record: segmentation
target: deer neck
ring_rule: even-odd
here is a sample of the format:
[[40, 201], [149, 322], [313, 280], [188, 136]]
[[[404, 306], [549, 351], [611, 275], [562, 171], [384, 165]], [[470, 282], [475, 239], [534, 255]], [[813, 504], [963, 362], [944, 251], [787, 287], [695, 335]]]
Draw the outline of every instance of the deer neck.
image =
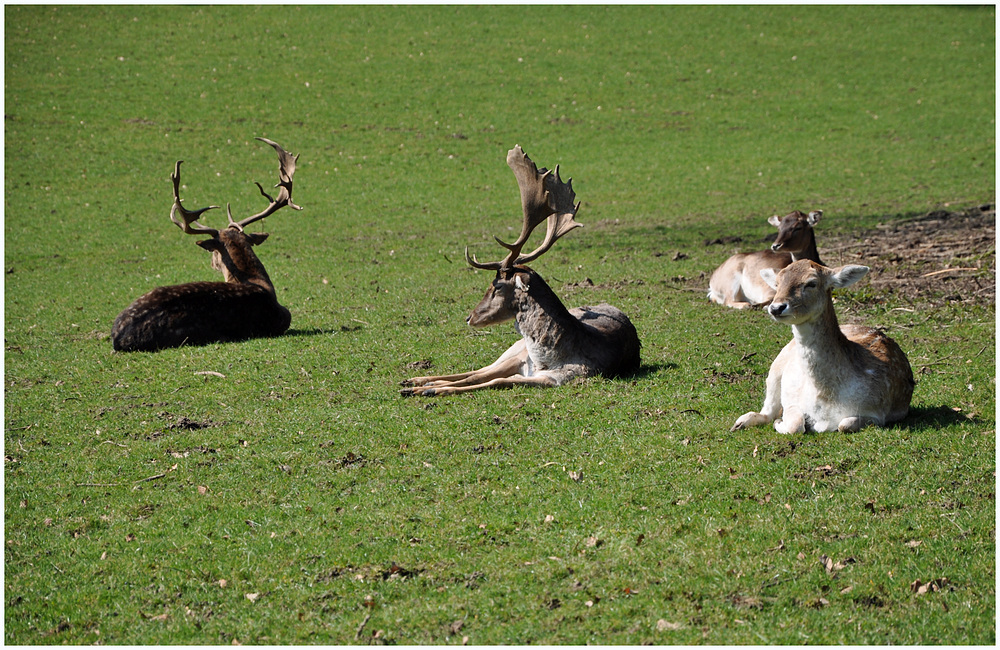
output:
[[793, 262], [805, 259], [815, 262], [822, 265], [822, 263], [819, 257], [815, 234], [811, 227], [809, 230], [809, 243], [800, 251], [791, 253], [792, 260]]
[[[798, 350], [810, 374], [818, 380], [817, 385], [836, 385], [839, 381], [836, 376], [845, 363], [848, 353], [849, 342], [840, 329], [833, 305], [831, 300], [827, 300], [823, 311], [814, 319], [792, 326], [793, 338], [798, 345]], [[829, 381], [824, 381], [823, 377], [829, 377]]]
[[275, 290], [264, 266], [254, 252], [250, 243], [239, 238], [244, 236], [240, 232], [237, 237], [224, 239], [222, 248], [213, 252], [212, 266], [223, 273], [226, 283], [247, 284], [258, 285], [274, 294]]
[[561, 301], [540, 276], [531, 271], [528, 289], [517, 294], [517, 312], [515, 316], [516, 327], [519, 334], [529, 341], [529, 347], [533, 344], [548, 349], [554, 348], [567, 333], [573, 331], [578, 325], [577, 319], [571, 315]]

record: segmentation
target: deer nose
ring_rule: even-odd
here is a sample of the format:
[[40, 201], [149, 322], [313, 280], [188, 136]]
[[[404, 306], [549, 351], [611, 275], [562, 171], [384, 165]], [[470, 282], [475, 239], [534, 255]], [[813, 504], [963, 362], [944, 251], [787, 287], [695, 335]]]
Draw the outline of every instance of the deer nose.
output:
[[768, 307], [768, 311], [771, 316], [776, 317], [780, 315], [785, 312], [788, 306], [787, 303], [771, 303]]
[[782, 247], [782, 243], [776, 242], [771, 245], [772, 252], [773, 251], [778, 251]]

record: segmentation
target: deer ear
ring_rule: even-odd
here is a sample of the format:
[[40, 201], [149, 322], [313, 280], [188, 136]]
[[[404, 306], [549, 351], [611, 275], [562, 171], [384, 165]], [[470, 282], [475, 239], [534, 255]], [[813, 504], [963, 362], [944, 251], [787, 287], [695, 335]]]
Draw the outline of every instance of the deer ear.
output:
[[768, 220], [769, 224], [775, 227], [780, 227], [781, 221], [780, 217], [777, 215], [772, 215]]
[[258, 245], [264, 242], [268, 237], [270, 233], [250, 233], [246, 235], [250, 240], [252, 245]]
[[862, 279], [869, 271], [869, 267], [858, 265], [847, 265], [835, 270], [831, 276], [831, 285], [836, 288], [841, 288], [850, 286]]
[[221, 250], [221, 245], [219, 241], [214, 238], [209, 238], [211, 239], [201, 240], [196, 242], [197, 245], [210, 252]]
[[815, 210], [817, 211], [812, 211], [808, 214], [807, 223], [811, 226], [815, 226], [820, 220], [823, 214], [822, 210]]
[[777, 278], [776, 274], [774, 270], [770, 268], [764, 268], [760, 270], [760, 274], [765, 283], [773, 289], [777, 290]]
[[[528, 276], [520, 273], [516, 273], [514, 278], [515, 282], [515, 287], [519, 290], [524, 291], [528, 291]], [[522, 275], [524, 275], [524, 279], [522, 279]]]

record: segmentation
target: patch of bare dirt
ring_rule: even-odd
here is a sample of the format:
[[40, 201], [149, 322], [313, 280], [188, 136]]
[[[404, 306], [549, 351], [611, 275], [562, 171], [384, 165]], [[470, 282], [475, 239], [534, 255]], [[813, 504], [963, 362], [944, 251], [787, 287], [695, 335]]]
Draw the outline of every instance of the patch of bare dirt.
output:
[[994, 203], [954, 212], [939, 210], [921, 216], [880, 225], [874, 230], [831, 237], [822, 237], [819, 241], [820, 255], [826, 265], [861, 264], [871, 267], [868, 282], [877, 293], [891, 294], [913, 305], [924, 305], [945, 302], [994, 305], [996, 288], [995, 226], [996, 222]]
[[596, 284], [588, 277], [580, 282], [570, 282], [563, 285], [563, 289], [568, 292], [577, 289], [621, 289], [629, 285], [640, 286], [646, 284], [642, 279], [633, 280], [622, 280]]

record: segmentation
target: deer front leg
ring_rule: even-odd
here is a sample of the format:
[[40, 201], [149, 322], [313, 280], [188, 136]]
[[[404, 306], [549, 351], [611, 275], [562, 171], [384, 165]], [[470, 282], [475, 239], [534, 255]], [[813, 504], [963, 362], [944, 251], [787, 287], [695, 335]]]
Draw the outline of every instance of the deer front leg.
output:
[[764, 403], [760, 412], [749, 412], [740, 417], [729, 430], [733, 432], [757, 426], [761, 426], [772, 422], [782, 414], [781, 395], [781, 384], [784, 364], [781, 352], [772, 364], [766, 382], [766, 391]]
[[508, 370], [510, 362], [514, 359], [518, 364], [523, 363], [527, 356], [525, 341], [522, 339], [506, 350], [496, 361], [485, 367], [471, 371], [449, 375], [414, 377], [400, 383], [404, 386], [423, 386], [431, 384], [441, 384], [459, 381], [481, 376], [500, 376], [493, 373], [506, 372], [506, 376], [517, 373], [519, 369]]
[[433, 383], [449, 383], [455, 381], [461, 380], [480, 372], [485, 369], [480, 369], [462, 373], [439, 376], [425, 376], [409, 378], [400, 382], [400, 386], [405, 386], [418, 387]]
[[548, 375], [543, 374], [531, 376], [515, 375], [507, 377], [497, 377], [481, 383], [473, 383], [466, 381], [444, 386], [424, 387], [415, 390], [422, 390], [421, 396], [442, 396], [462, 393], [485, 389], [499, 389], [522, 385], [526, 386], [551, 387], [560, 385], [556, 379]]
[[445, 386], [458, 387], [479, 385], [494, 379], [515, 376], [523, 370], [527, 356], [526, 344], [523, 339], [513, 345], [493, 363], [481, 369], [453, 375], [412, 378], [403, 382], [404, 386], [412, 386], [412, 388], [405, 388], [400, 391], [403, 396], [416, 395], [430, 396], [441, 394], [435, 390]]
[[790, 406], [783, 410], [782, 418], [775, 421], [774, 427], [777, 432], [782, 434], [803, 433], [805, 430], [805, 416], [798, 407]]
[[729, 431], [734, 432], [746, 429], [752, 427], [760, 426], [772, 422], [774, 419], [762, 413], [754, 412], [749, 412], [738, 418]]

